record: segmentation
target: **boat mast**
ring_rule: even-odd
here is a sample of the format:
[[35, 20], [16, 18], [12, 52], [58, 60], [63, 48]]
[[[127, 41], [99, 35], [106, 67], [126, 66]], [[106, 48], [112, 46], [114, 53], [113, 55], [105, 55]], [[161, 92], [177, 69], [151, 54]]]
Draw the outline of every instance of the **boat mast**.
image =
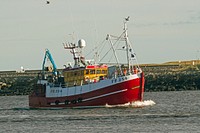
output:
[[130, 17], [128, 16], [129, 17], [125, 18], [124, 25], [124, 34], [126, 35], [124, 35], [126, 47], [127, 61], [128, 69], [128, 73], [130, 73], [130, 63], [129, 50], [131, 51], [130, 47], [128, 43], [128, 35], [127, 30], [128, 32], [127, 23], [128, 22]]

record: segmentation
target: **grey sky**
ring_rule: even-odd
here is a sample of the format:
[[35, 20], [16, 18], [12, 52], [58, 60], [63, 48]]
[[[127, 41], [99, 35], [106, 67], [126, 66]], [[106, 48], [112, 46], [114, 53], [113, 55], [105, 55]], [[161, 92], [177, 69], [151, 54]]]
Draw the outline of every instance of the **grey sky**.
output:
[[45, 48], [48, 48], [51, 52], [58, 67], [60, 68], [67, 62], [71, 61], [71, 55], [63, 47], [62, 43], [70, 39], [69, 34], [75, 33], [77, 39], [84, 39], [86, 43], [85, 53], [91, 50], [97, 42], [101, 42], [106, 36], [107, 33], [118, 35], [120, 34], [122, 30], [123, 18], [129, 16], [131, 17], [129, 24], [129, 37], [132, 42], [140, 63], [160, 63], [177, 60], [190, 60], [200, 58], [200, 0], [113, 0], [50, 0], [51, 4], [47, 5], [45, 0], [0, 0], [0, 70], [14, 70], [18, 69], [22, 66], [32, 69], [40, 69], [42, 62]]

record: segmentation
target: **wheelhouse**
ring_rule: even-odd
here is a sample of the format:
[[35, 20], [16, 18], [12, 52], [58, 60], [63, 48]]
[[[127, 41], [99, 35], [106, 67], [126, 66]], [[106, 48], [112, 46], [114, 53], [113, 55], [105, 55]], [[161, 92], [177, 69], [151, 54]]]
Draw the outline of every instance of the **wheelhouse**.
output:
[[86, 84], [91, 83], [99, 82], [99, 81], [104, 79], [107, 78], [108, 72], [108, 66], [106, 65], [90, 65], [85, 67], [79, 68], [75, 68], [71, 69], [67, 68], [63, 70], [64, 81], [67, 85], [68, 86], [77, 86]]

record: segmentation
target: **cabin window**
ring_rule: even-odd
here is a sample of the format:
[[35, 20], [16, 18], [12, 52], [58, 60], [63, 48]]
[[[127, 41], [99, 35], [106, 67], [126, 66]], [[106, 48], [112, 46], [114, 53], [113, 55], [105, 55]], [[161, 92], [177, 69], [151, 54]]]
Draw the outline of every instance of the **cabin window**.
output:
[[102, 74], [105, 74], [107, 72], [104, 70], [102, 70]]
[[97, 74], [100, 74], [101, 72], [101, 70], [97, 70]]
[[89, 74], [89, 70], [86, 70], [86, 74]]
[[90, 74], [95, 74], [95, 70], [90, 70]]

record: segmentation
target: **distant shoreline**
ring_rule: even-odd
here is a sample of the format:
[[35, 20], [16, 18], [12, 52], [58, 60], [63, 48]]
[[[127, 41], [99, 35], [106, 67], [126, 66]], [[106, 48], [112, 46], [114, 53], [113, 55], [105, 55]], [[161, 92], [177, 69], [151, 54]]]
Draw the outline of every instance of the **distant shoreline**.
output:
[[[141, 67], [152, 67], [167, 66], [173, 66], [188, 65], [196, 65], [200, 64], [200, 60], [189, 60], [187, 61], [174, 61], [162, 63], [152, 63], [140, 64]], [[19, 70], [0, 70], [0, 74], [3, 73], [7, 73], [11, 72], [9, 73], [14, 73], [18, 71]], [[36, 73], [42, 71], [39, 69], [30, 69], [28, 70], [24, 70], [27, 72], [32, 73]], [[111, 62], [110, 64], [112, 64]], [[62, 70], [61, 68], [60, 70]]]
[[[194, 90], [200, 90], [200, 84], [199, 80], [200, 74], [200, 61], [198, 60], [193, 60], [189, 61], [179, 61], [169, 62], [161, 64], [142, 64], [140, 65], [145, 74], [145, 91], [147, 92], [158, 91], [173, 91]], [[28, 95], [32, 90], [34, 86], [37, 81], [37, 77], [38, 73], [42, 70], [26, 70], [24, 71], [0, 71], [0, 96], [9, 95]], [[61, 72], [62, 69], [57, 70]]]

